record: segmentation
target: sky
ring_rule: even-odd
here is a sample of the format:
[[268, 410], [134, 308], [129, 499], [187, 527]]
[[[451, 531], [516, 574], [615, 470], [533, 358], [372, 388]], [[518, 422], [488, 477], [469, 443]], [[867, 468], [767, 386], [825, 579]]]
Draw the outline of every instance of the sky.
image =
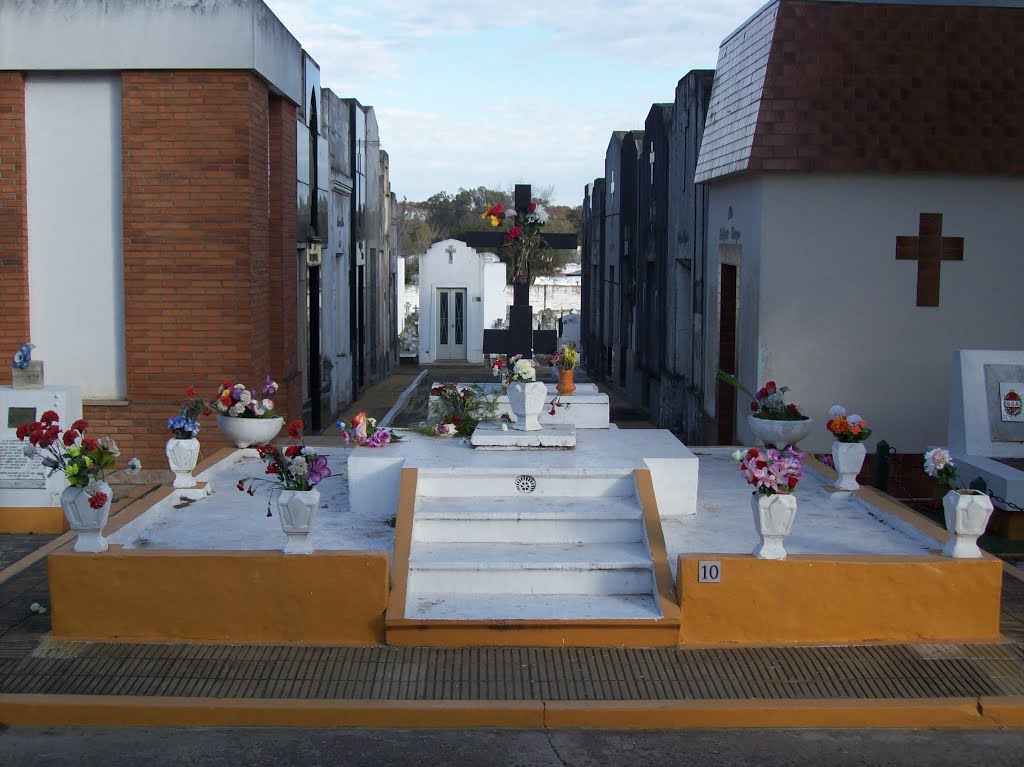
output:
[[535, 190], [551, 189], [554, 204], [581, 205], [585, 185], [603, 174], [604, 156], [612, 131], [642, 128], [652, 102], [673, 102], [676, 83], [691, 69], [715, 68], [720, 42], [765, 4], [765, 0], [570, 0], [512, 4], [483, 3], [466, 0], [264, 0], [321, 68], [321, 86], [375, 108], [383, 148], [389, 153], [392, 190], [400, 200], [421, 201], [438, 192], [480, 187], [506, 189], [517, 183], [531, 183]]

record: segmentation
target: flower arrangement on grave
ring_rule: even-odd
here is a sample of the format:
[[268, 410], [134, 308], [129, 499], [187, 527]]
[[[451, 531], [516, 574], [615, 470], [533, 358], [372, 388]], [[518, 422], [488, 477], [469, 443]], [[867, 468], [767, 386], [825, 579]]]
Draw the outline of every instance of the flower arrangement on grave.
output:
[[175, 439], [193, 439], [198, 435], [200, 428], [199, 418], [203, 415], [210, 415], [211, 411], [208, 405], [197, 393], [194, 387], [190, 385], [186, 388], [185, 399], [178, 414], [167, 419], [166, 424]]
[[514, 382], [527, 383], [536, 381], [536, 371], [533, 361], [525, 358], [519, 353], [504, 360], [499, 356], [492, 364], [492, 375], [502, 378], [504, 384], [508, 385]]
[[373, 448], [384, 447], [391, 443], [402, 441], [400, 437], [390, 430], [378, 427], [377, 419], [367, 416], [365, 412], [359, 412], [353, 417], [351, 427], [347, 427], [343, 421], [339, 420], [335, 424], [341, 432], [344, 443], [348, 446], [356, 447], [363, 446]]
[[563, 344], [560, 351], [548, 357], [548, 364], [561, 370], [573, 370], [578, 362], [579, 356], [575, 342], [571, 342], [568, 344]]
[[789, 386], [778, 387], [775, 381], [769, 381], [755, 393], [750, 392], [738, 379], [725, 371], [718, 370], [718, 379], [743, 392], [751, 398], [750, 409], [754, 417], [767, 420], [791, 421], [806, 420], [807, 417], [803, 415], [795, 404], [786, 404], [784, 400], [785, 393], [789, 391]]
[[36, 345], [29, 343], [22, 343], [17, 352], [13, 355], [12, 364], [13, 367], [22, 370], [27, 369], [31, 360], [31, 351]]
[[850, 414], [842, 405], [833, 405], [829, 411], [826, 427], [834, 436], [837, 441], [843, 443], [854, 443], [866, 441], [871, 436], [871, 429], [867, 427], [866, 421], [859, 414]]
[[940, 485], [945, 485], [951, 490], [957, 490], [957, 470], [948, 450], [941, 448], [935, 448], [924, 453], [924, 469], [927, 474], [937, 480]]
[[924, 468], [926, 473], [937, 480], [940, 485], [946, 485], [950, 490], [941, 498], [945, 525], [950, 534], [941, 554], [955, 558], [979, 558], [983, 555], [977, 544], [977, 540], [986, 531], [989, 519], [994, 509], [990, 496], [986, 492], [973, 488], [958, 488], [958, 473], [949, 451], [943, 448], [935, 448], [924, 453]]
[[[77, 420], [66, 430], [61, 430], [58, 413], [49, 409], [43, 413], [39, 420], [18, 426], [16, 433], [18, 439], [26, 443], [24, 451], [26, 457], [41, 457], [43, 466], [50, 470], [48, 477], [60, 470], [72, 487], [84, 489], [89, 499], [89, 505], [96, 510], [109, 502], [109, 495], [100, 486], [113, 471], [120, 451], [115, 441], [108, 437], [97, 439], [86, 436], [89, 423], [82, 419]], [[122, 471], [128, 476], [135, 476], [141, 469], [141, 462], [133, 457]]]
[[270, 397], [278, 391], [278, 384], [272, 380], [268, 373], [261, 389], [251, 389], [240, 383], [235, 383], [230, 379], [223, 382], [212, 405], [219, 414], [227, 417], [244, 418], [274, 418], [279, 417], [274, 411], [275, 403]]
[[[442, 385], [430, 389], [431, 402], [429, 414], [432, 424], [416, 431], [437, 436], [470, 436], [480, 422], [493, 419], [497, 412], [497, 394], [489, 395], [479, 386], [458, 386], [455, 382]], [[449, 433], [448, 427], [452, 427], [455, 433]]]
[[549, 222], [549, 215], [544, 206], [534, 202], [530, 202], [525, 212], [518, 212], [501, 204], [489, 204], [481, 218], [489, 221], [493, 228], [506, 223], [510, 224], [504, 239], [504, 247], [510, 251], [513, 270], [513, 281], [520, 283], [527, 282], [530, 258], [539, 252], [544, 246], [541, 230]]
[[[287, 425], [287, 434], [294, 443], [283, 448], [271, 443], [256, 444], [257, 455], [266, 463], [265, 477], [244, 477], [237, 482], [236, 487], [239, 491], [254, 495], [257, 489], [267, 489], [270, 495], [283, 490], [302, 491], [313, 490], [321, 481], [333, 475], [325, 456], [318, 455], [316, 451], [303, 444], [303, 423], [295, 419]], [[271, 516], [270, 503], [268, 499], [267, 516]]]
[[761, 449], [755, 447], [744, 450], [738, 450], [733, 453], [733, 459], [741, 463], [741, 476], [754, 488], [756, 493], [761, 495], [790, 494], [803, 476], [801, 454], [789, 447], [781, 451], [771, 448]]

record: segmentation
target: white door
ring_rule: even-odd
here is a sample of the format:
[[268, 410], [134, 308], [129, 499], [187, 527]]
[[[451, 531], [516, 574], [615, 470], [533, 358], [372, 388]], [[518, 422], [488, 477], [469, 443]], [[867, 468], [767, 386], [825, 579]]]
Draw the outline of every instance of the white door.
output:
[[466, 289], [440, 288], [437, 294], [437, 298], [438, 360], [466, 360], [465, 328], [466, 302]]

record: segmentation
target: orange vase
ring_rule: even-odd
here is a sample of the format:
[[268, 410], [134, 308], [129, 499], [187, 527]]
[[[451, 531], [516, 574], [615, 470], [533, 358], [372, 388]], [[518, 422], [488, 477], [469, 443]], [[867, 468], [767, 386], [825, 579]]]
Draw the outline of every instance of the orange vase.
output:
[[560, 396], [570, 396], [576, 389], [574, 382], [574, 369], [563, 369], [559, 368], [559, 381], [556, 387]]

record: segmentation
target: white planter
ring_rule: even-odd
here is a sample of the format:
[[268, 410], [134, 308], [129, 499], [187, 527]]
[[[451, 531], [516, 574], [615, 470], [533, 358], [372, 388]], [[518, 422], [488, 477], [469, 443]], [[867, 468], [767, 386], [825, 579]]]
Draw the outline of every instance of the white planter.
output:
[[111, 487], [103, 482], [99, 482], [97, 489], [107, 495], [107, 501], [100, 509], [94, 509], [89, 505], [90, 497], [84, 488], [69, 486], [61, 493], [61, 504], [70, 528], [78, 534], [73, 549], [77, 552], [105, 552], [108, 547], [102, 531], [108, 519], [112, 497]]
[[314, 550], [309, 537], [315, 518], [320, 498], [319, 490], [314, 489], [308, 491], [284, 490], [280, 492], [277, 503], [280, 524], [288, 539], [282, 553], [287, 554], [301, 554], [310, 553]]
[[779, 560], [787, 558], [783, 544], [783, 539], [790, 533], [796, 513], [797, 505], [796, 497], [791, 494], [778, 494], [766, 495], [753, 493], [751, 503], [755, 526], [761, 540], [752, 553], [758, 558]]
[[979, 558], [983, 555], [977, 544], [978, 537], [984, 533], [993, 508], [990, 498], [984, 493], [974, 490], [951, 490], [943, 498], [945, 525], [950, 534], [948, 542], [941, 553], [945, 556], [955, 558]]
[[514, 382], [509, 385], [508, 393], [510, 408], [518, 419], [510, 425], [512, 429], [530, 431], [540, 430], [539, 416], [544, 406], [547, 395], [547, 386], [543, 383], [535, 381], [530, 383]]
[[218, 427], [223, 435], [240, 448], [269, 442], [275, 438], [283, 426], [283, 418], [279, 417], [271, 418], [250, 418], [225, 416], [219, 413], [216, 417]]
[[175, 474], [173, 488], [188, 488], [195, 487], [197, 483], [192, 474], [197, 462], [200, 451], [200, 443], [196, 438], [184, 439], [172, 438], [166, 443], [165, 452], [170, 468]]
[[762, 441], [765, 446], [781, 450], [788, 446], [794, 445], [810, 433], [815, 419], [807, 418], [793, 421], [764, 419], [749, 414], [748, 421], [751, 430], [756, 438]]
[[835, 489], [853, 491], [861, 488], [856, 479], [862, 467], [866, 452], [866, 448], [862, 442], [846, 443], [834, 441], [832, 447], [832, 455], [834, 467], [839, 474], [839, 479], [835, 486]]

